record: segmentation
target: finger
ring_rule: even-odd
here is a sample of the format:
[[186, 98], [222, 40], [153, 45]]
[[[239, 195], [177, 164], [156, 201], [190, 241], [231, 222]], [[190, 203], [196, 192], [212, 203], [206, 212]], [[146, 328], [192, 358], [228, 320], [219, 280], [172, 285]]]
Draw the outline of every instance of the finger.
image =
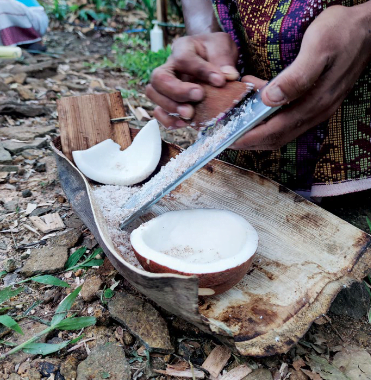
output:
[[254, 86], [254, 91], [259, 90], [267, 84], [267, 81], [256, 77], [251, 75], [247, 75], [243, 77], [242, 77], [241, 81], [247, 83], [252, 83]]
[[224, 85], [226, 80], [224, 75], [221, 71], [219, 65], [211, 63], [208, 54], [209, 48], [207, 48], [201, 40], [195, 39], [190, 44], [188, 39], [178, 39], [174, 44], [173, 53], [171, 57], [171, 61], [174, 71], [189, 75], [197, 79], [215, 86], [219, 87]]
[[182, 128], [188, 125], [186, 122], [173, 116], [169, 116], [169, 114], [164, 110], [160, 107], [159, 106], [155, 108], [154, 113], [154, 117], [163, 124], [166, 129], [175, 129]]
[[211, 63], [220, 68], [220, 70], [224, 75], [227, 80], [237, 80], [240, 75], [236, 68], [236, 64], [238, 56], [238, 51], [236, 45], [228, 33], [220, 32], [212, 34], [217, 37], [207, 43], [215, 45], [206, 50], [208, 51], [207, 60]]
[[298, 98], [310, 90], [319, 78], [326, 68], [327, 60], [326, 56], [320, 57], [316, 54], [317, 48], [315, 39], [304, 39], [299, 54], [292, 64], [276, 77], [262, 92], [262, 100], [266, 105], [274, 107], [286, 104]]
[[288, 118], [283, 112], [265, 123], [258, 126], [247, 133], [234, 143], [230, 148], [237, 150], [274, 150], [278, 149], [301, 134], [303, 130], [299, 127], [295, 129], [291, 126], [296, 124], [300, 125], [301, 122], [291, 119], [288, 124], [286, 123]]
[[178, 103], [159, 93], [154, 89], [152, 85], [147, 85], [146, 90], [146, 96], [163, 109], [169, 113], [176, 113], [183, 117], [183, 118], [190, 119], [194, 116], [194, 108], [190, 104], [182, 103]]
[[184, 82], [177, 78], [173, 72], [168, 65], [163, 65], [154, 70], [151, 80], [151, 84], [156, 91], [174, 101], [179, 103], [194, 102], [202, 100], [204, 96], [204, 92], [201, 86], [194, 83]]

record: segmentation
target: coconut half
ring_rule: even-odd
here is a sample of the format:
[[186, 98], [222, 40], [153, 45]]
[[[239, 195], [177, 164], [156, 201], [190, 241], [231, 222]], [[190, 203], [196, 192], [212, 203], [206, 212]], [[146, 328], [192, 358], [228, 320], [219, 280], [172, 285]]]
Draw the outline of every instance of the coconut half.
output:
[[243, 278], [250, 266], [258, 245], [258, 235], [254, 228], [243, 217], [230, 211], [211, 209], [196, 209], [167, 212], [143, 224], [132, 232], [130, 238], [133, 249], [140, 263], [146, 271], [158, 273], [176, 273], [184, 275], [196, 275], [199, 279], [199, 295], [208, 295], [219, 294], [231, 288]]
[[156, 120], [151, 120], [143, 127], [134, 139], [131, 145], [123, 151], [120, 150], [120, 145], [109, 139], [102, 142], [86, 150], [74, 151], [72, 153], [75, 164], [86, 177], [103, 184], [129, 186], [141, 182], [150, 176], [158, 165], [161, 155], [161, 138], [158, 124]]

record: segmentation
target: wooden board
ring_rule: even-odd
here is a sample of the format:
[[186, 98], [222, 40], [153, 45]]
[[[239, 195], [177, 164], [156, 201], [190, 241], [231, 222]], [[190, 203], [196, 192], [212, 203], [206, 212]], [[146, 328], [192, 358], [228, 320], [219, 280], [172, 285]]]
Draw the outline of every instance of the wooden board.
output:
[[107, 139], [111, 139], [118, 143], [123, 150], [131, 144], [131, 140], [129, 128], [127, 122], [111, 123], [111, 119], [117, 118], [126, 116], [120, 92], [107, 94], [99, 94], [71, 97], [65, 97], [58, 100], [57, 105], [61, 138], [63, 148], [63, 152], [72, 162], [72, 151], [79, 150], [84, 150]]

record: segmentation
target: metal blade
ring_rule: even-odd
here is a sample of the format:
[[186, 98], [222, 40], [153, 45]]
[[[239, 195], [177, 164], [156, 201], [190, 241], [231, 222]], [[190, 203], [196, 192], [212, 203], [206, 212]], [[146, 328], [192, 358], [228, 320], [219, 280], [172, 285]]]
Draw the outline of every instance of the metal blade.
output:
[[[276, 111], [279, 107], [274, 108], [266, 106], [261, 99], [260, 92], [256, 92], [252, 97], [242, 103], [241, 107], [236, 107], [222, 122], [222, 126], [210, 130], [192, 145], [180, 154], [189, 153], [191, 157], [193, 152], [201, 151], [202, 152], [181, 174], [171, 180], [166, 181], [167, 177], [161, 171], [148, 182], [136, 193], [131, 197], [123, 207], [126, 209], [133, 209], [133, 213], [121, 223], [120, 228], [122, 229], [140, 216], [144, 214], [146, 210], [175, 188], [194, 173], [205, 165], [247, 132], [256, 126], [270, 115]], [[218, 133], [222, 133], [222, 138], [215, 144], [209, 144], [211, 138]], [[156, 181], [162, 185], [160, 189], [156, 186], [150, 186]], [[159, 178], [162, 174], [164, 178]], [[204, 149], [200, 149], [202, 145]], [[164, 168], [169, 165], [168, 163]]]

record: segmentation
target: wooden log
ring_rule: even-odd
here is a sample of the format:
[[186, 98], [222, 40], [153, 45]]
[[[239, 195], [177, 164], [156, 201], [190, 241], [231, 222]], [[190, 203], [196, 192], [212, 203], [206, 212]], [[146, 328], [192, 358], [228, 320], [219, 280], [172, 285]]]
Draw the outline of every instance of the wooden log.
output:
[[119, 122], [111, 123], [111, 119], [121, 118], [125, 116], [125, 111], [120, 92], [106, 94], [97, 94], [73, 97], [65, 97], [57, 101], [58, 115], [63, 153], [72, 161], [72, 151], [87, 149], [107, 139], [111, 139], [118, 143], [122, 149], [127, 148], [131, 143], [130, 131], [127, 122]]

